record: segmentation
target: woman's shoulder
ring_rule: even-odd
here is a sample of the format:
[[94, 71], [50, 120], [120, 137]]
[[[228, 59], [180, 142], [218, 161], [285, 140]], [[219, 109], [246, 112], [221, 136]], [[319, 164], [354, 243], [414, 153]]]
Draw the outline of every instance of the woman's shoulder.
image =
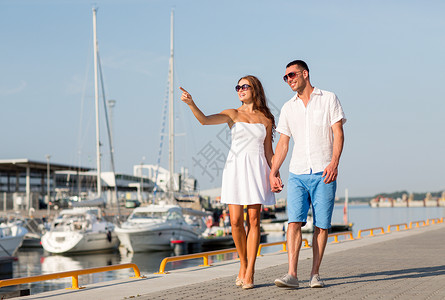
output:
[[272, 132], [273, 128], [273, 121], [270, 119], [265, 117], [264, 123], [263, 123], [265, 126], [267, 130], [271, 130]]
[[232, 108], [227, 109], [223, 110], [223, 112], [238, 112], [238, 109]]
[[219, 114], [226, 115], [230, 120], [226, 123], [228, 123], [229, 128], [231, 128], [238, 118], [238, 111], [235, 109], [225, 109]]
[[226, 115], [231, 116], [229, 117], [236, 116], [238, 113], [238, 109], [226, 109], [221, 112], [221, 113]]

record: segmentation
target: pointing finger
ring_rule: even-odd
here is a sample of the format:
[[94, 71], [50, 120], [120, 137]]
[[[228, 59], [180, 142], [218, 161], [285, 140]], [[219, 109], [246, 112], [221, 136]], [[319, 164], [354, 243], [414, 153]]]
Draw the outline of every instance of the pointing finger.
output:
[[179, 88], [180, 90], [186, 93], [188, 93], [184, 88], [180, 87]]

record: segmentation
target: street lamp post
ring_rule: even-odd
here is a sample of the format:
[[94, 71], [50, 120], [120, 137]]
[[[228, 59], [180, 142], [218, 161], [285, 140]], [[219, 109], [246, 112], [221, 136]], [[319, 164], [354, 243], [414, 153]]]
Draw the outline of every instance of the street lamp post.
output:
[[46, 155], [47, 165], [47, 216], [49, 220], [50, 212], [50, 157], [51, 157], [50, 155]]

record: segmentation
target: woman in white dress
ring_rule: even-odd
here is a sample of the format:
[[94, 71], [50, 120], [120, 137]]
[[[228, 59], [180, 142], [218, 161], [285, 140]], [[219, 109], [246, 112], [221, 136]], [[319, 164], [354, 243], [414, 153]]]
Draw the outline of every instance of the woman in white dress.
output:
[[[264, 90], [260, 81], [254, 76], [249, 75], [240, 79], [235, 89], [242, 104], [239, 108], [223, 110], [221, 113], [205, 116], [194, 102], [191, 95], [181, 87], [182, 93], [181, 100], [187, 104], [195, 116], [202, 125], [213, 125], [227, 123], [231, 130], [232, 142], [230, 150], [223, 173], [221, 199], [222, 203], [228, 204], [233, 238], [240, 260], [240, 268], [235, 284], [245, 289], [250, 289], [254, 287], [254, 270], [258, 247], [260, 242], [260, 217], [261, 205], [275, 205], [275, 198], [270, 188], [269, 177], [271, 162], [273, 154], [272, 142], [275, 125], [274, 117], [268, 108]], [[247, 231], [244, 226], [244, 206], [247, 206]]]

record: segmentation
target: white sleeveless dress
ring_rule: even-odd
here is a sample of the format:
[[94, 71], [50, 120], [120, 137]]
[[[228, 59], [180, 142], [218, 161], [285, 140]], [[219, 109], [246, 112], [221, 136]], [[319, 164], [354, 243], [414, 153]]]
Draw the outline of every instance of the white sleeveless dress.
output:
[[266, 127], [260, 123], [251, 123], [237, 122], [231, 127], [232, 142], [223, 173], [221, 197], [221, 203], [243, 205], [261, 204], [266, 205], [275, 205], [275, 194], [271, 191], [269, 179], [270, 169], [264, 153], [264, 140], [266, 136]]

